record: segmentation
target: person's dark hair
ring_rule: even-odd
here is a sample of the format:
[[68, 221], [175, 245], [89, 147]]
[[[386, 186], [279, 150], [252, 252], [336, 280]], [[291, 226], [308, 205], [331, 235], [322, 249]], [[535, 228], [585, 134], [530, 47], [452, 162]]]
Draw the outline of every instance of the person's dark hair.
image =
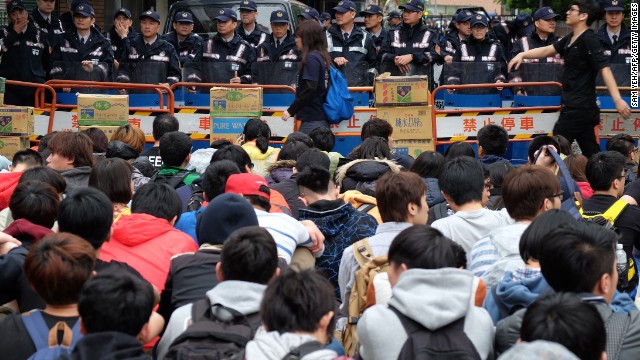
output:
[[208, 165], [203, 174], [201, 185], [204, 191], [205, 196], [209, 202], [215, 198], [215, 197], [224, 193], [227, 180], [230, 175], [235, 174], [240, 174], [241, 172], [236, 164], [229, 160], [219, 160]]
[[393, 128], [389, 122], [385, 120], [378, 118], [373, 118], [363, 123], [361, 130], [361, 140], [363, 141], [368, 138], [374, 136], [381, 137], [387, 141], [391, 136], [393, 132]]
[[533, 220], [541, 210], [544, 203], [545, 199], [550, 199], [561, 191], [559, 180], [552, 171], [539, 165], [523, 165], [512, 171], [506, 176], [502, 189], [502, 198], [506, 208], [510, 216], [517, 221], [526, 220]]
[[501, 188], [506, 177], [514, 168], [510, 162], [497, 162], [490, 165], [487, 170], [489, 174], [489, 180], [491, 184], [495, 188]]
[[324, 127], [317, 127], [309, 133], [309, 137], [313, 140], [313, 143], [315, 147], [322, 151], [331, 152], [335, 145], [335, 136], [332, 130], [328, 128]]
[[615, 248], [617, 240], [617, 235], [614, 231], [592, 223], [576, 223], [569, 225], [562, 225], [548, 233], [546, 242], [541, 248], [539, 261], [544, 278], [556, 292], [572, 292], [577, 293], [592, 292], [597, 283], [604, 274], [612, 274], [615, 257]]
[[465, 142], [454, 142], [447, 148], [444, 154], [445, 160], [446, 161], [462, 156], [466, 156], [474, 158], [475, 157], [475, 153], [472, 147], [469, 143]]
[[631, 135], [625, 134], [617, 134], [607, 141], [606, 148], [607, 151], [615, 151], [620, 153], [626, 158], [628, 158], [630, 153], [634, 152], [635, 146], [635, 141]]
[[384, 138], [375, 136], [365, 139], [355, 152], [355, 159], [391, 159], [391, 152], [387, 142]]
[[305, 151], [310, 148], [305, 144], [301, 142], [295, 141], [290, 141], [292, 142], [285, 143], [281, 149], [278, 154], [277, 160], [291, 160], [296, 161], [299, 156]]
[[[48, 142], [57, 134], [57, 130], [53, 132], [45, 135], [41, 138], [40, 138], [38, 146], [38, 152], [42, 154], [48, 147]], [[43, 156], [44, 160], [45, 159], [47, 157]]]
[[97, 163], [92, 169], [89, 179], [89, 186], [96, 188], [106, 194], [113, 203], [121, 203], [128, 204], [132, 197], [132, 189], [131, 184], [132, 180], [132, 166], [125, 160], [118, 158], [107, 158]]
[[211, 143], [210, 147], [217, 150], [220, 149], [224, 148], [228, 146], [232, 145], [231, 141], [230, 141], [226, 139], [217, 139], [219, 140], [215, 140]]
[[47, 167], [36, 167], [27, 170], [23, 172], [20, 178], [18, 184], [30, 181], [40, 181], [50, 185], [60, 194], [64, 193], [66, 189], [66, 182], [62, 176], [59, 173], [52, 169]]
[[429, 151], [425, 151], [418, 156], [413, 163], [409, 171], [416, 173], [420, 176], [424, 178], [438, 178], [443, 166], [445, 161], [443, 155], [437, 152]]
[[179, 131], [175, 131], [173, 132], [165, 133], [160, 140], [160, 144], [159, 148], [161, 157], [164, 164], [168, 166], [180, 167], [185, 162], [191, 151], [192, 147], [192, 142], [190, 136]]
[[438, 230], [425, 225], [413, 225], [398, 234], [389, 247], [388, 258], [390, 264], [397, 266], [404, 264], [410, 269], [416, 268], [423, 269], [437, 269], [451, 267], [457, 267], [459, 262], [456, 252], [451, 244], [453, 242], [446, 237]]
[[256, 145], [259, 150], [264, 154], [268, 149], [271, 136], [271, 131], [268, 125], [259, 118], [252, 118], [247, 121], [244, 127], [243, 133], [245, 141], [251, 141], [255, 140]]
[[484, 172], [480, 162], [473, 158], [466, 156], [461, 156], [445, 162], [443, 169], [438, 179], [441, 190], [457, 205], [462, 205], [474, 201], [482, 201], [482, 196], [484, 189]]
[[153, 136], [156, 141], [160, 140], [162, 136], [166, 133], [172, 132], [179, 131], [179, 123], [178, 119], [174, 116], [167, 113], [163, 113], [155, 117], [153, 121], [152, 130]]
[[604, 191], [609, 190], [611, 186], [616, 179], [622, 179], [622, 186], [624, 186], [624, 177], [620, 176], [624, 169], [626, 158], [618, 152], [612, 151], [607, 151], [594, 154], [588, 161], [586, 167], [586, 177], [591, 187], [595, 191]]
[[176, 223], [179, 218], [182, 211], [182, 204], [178, 195], [174, 189], [165, 184], [151, 183], [147, 183], [139, 188], [134, 195], [132, 199], [131, 210], [132, 213], [142, 213], [151, 215], [160, 218], [165, 219], [170, 222], [177, 216]]
[[88, 242], [75, 235], [67, 233], [53, 233], [45, 236], [42, 240], [31, 246], [24, 262], [24, 270], [27, 280], [34, 290], [43, 300], [47, 305], [72, 305], [78, 302], [79, 294], [84, 284], [91, 278], [94, 268], [96, 257], [95, 251]]
[[60, 196], [52, 186], [43, 182], [37, 181], [29, 181], [18, 184], [13, 193], [9, 201], [9, 207], [14, 220], [24, 219], [34, 224], [49, 228], [53, 227], [58, 215], [58, 209], [60, 201]]
[[575, 181], [580, 182], [588, 182], [586, 175], [586, 167], [588, 162], [588, 158], [581, 154], [575, 154], [567, 156], [564, 160], [565, 164], [571, 176]]
[[553, 138], [558, 144], [560, 146], [557, 148], [560, 153], [566, 155], [564, 156], [569, 156], [573, 153], [571, 145], [566, 137], [565, 137], [561, 135], [554, 135]]
[[421, 208], [422, 203], [422, 199], [425, 195], [427, 188], [425, 183], [417, 174], [410, 172], [400, 172], [398, 173], [387, 173], [378, 179], [375, 191], [375, 195], [380, 215], [383, 222], [406, 222], [408, 215], [408, 205], [412, 203]]
[[229, 160], [235, 163], [239, 169], [243, 173], [247, 173], [247, 166], [251, 168], [254, 166], [251, 159], [247, 152], [239, 145], [231, 145], [226, 147], [216, 150], [213, 155], [211, 159], [210, 164], [220, 160]]
[[501, 126], [493, 124], [489, 124], [481, 128], [477, 133], [478, 145], [482, 147], [487, 155], [503, 156], [507, 150], [509, 142], [509, 137], [507, 131]]
[[301, 172], [308, 168], [312, 166], [320, 167], [329, 170], [330, 168], [330, 161], [329, 156], [316, 148], [308, 149], [301, 153], [296, 162], [296, 168], [298, 172]]
[[543, 213], [534, 219], [531, 223], [525, 230], [520, 238], [519, 247], [519, 252], [522, 259], [525, 263], [531, 260], [539, 261], [540, 256], [541, 247], [545, 245], [547, 241], [547, 237], [548, 233], [562, 225], [575, 223], [575, 219], [567, 212], [559, 209], [552, 209]]
[[92, 140], [86, 134], [76, 132], [64, 131], [62, 132], [58, 132], [54, 137], [49, 140], [47, 148], [51, 151], [52, 154], [57, 154], [66, 158], [73, 159], [73, 167], [89, 166], [93, 166], [93, 161]]
[[232, 233], [225, 242], [221, 255], [221, 271], [225, 281], [232, 280], [236, 280], [256, 283], [261, 284], [267, 284], [274, 275], [278, 264], [278, 258], [276, 246], [274, 239], [266, 229], [255, 226], [240, 228]]
[[146, 139], [144, 132], [138, 127], [134, 126], [130, 124], [125, 125], [121, 126], [112, 134], [110, 141], [118, 140], [123, 142], [129, 146], [133, 149], [139, 154], [144, 150]]
[[544, 340], [561, 344], [582, 360], [598, 360], [606, 349], [607, 336], [604, 322], [598, 310], [591, 304], [582, 300], [581, 295], [570, 293], [557, 293], [552, 295], [539, 298], [528, 307], [524, 315], [520, 331], [520, 340], [527, 342], [538, 340]]
[[93, 153], [102, 153], [106, 152], [107, 145], [108, 143], [108, 139], [105, 133], [100, 129], [95, 127], [91, 127], [80, 132], [87, 135], [91, 139], [92, 143], [92, 149]]
[[[271, 206], [270, 201], [265, 198], [261, 196], [253, 195], [244, 195], [244, 198], [253, 206], [257, 206], [263, 209], [267, 212], [271, 211]], [[269, 188], [262, 185], [260, 190], [270, 194], [270, 190]], [[266, 189], [262, 189], [263, 187]]]
[[25, 149], [19, 151], [15, 153], [12, 159], [12, 165], [14, 168], [20, 164], [24, 165], [28, 168], [38, 167], [44, 165], [44, 160], [40, 153], [34, 150], [30, 149]]
[[[267, 331], [276, 331], [280, 333], [295, 332], [315, 332], [322, 317], [328, 313], [335, 310], [335, 292], [330, 282], [320, 273], [314, 269], [299, 271], [290, 271], [277, 277], [270, 283], [265, 292], [261, 304], [261, 317]], [[335, 315], [327, 329], [327, 337], [333, 332], [335, 322]]]
[[544, 135], [545, 136], [537, 136], [533, 138], [529, 144], [527, 152], [528, 154], [528, 158], [529, 162], [533, 164], [535, 160], [535, 152], [539, 150], [542, 147], [546, 145], [553, 145], [557, 149], [559, 149], [559, 145], [557, 141], [552, 137]]
[[451, 241], [451, 245], [454, 252], [456, 256], [457, 262], [456, 267], [458, 268], [467, 269], [467, 257], [466, 252], [462, 246], [457, 243], [453, 241]]
[[310, 166], [303, 171], [297, 174], [295, 179], [298, 186], [301, 186], [306, 188], [317, 194], [323, 195], [327, 194], [329, 186], [330, 178], [331, 177], [330, 172], [326, 169], [314, 166]]
[[315, 146], [313, 141], [311, 137], [308, 135], [304, 133], [300, 132], [293, 132], [288, 135], [285, 140], [284, 144], [286, 144], [290, 142], [295, 141], [301, 142], [305, 144], [310, 148], [312, 148]]
[[580, 12], [588, 15], [586, 23], [587, 26], [591, 26], [592, 23], [602, 18], [604, 14], [604, 12], [598, 2], [591, 0], [573, 0], [570, 5], [575, 5], [579, 7]]
[[60, 203], [58, 219], [59, 232], [67, 232], [78, 236], [89, 242], [96, 250], [101, 248], [104, 242], [109, 240], [111, 232], [111, 226], [113, 222], [113, 207], [112, 203], [104, 193], [91, 187], [81, 187], [76, 189], [66, 196]]
[[332, 61], [327, 49], [327, 43], [324, 29], [315, 21], [305, 21], [298, 24], [295, 31], [295, 36], [301, 39], [302, 46], [301, 50], [301, 58], [300, 67], [302, 68], [305, 66], [309, 53], [314, 52], [319, 53], [322, 57], [325, 63], [325, 68], [328, 69]]
[[144, 325], [149, 321], [154, 305], [154, 296], [153, 289], [150, 283], [123, 270], [113, 270], [101, 272], [87, 282], [80, 293], [78, 305], [78, 310], [84, 328], [88, 334], [111, 331], [120, 332], [135, 337], [140, 333]]

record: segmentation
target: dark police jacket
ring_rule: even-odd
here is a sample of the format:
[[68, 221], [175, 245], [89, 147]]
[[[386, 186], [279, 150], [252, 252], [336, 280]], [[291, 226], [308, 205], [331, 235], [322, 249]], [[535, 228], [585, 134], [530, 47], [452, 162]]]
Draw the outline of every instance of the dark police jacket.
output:
[[180, 64], [182, 67], [185, 64], [193, 61], [198, 53], [202, 50], [203, 40], [198, 34], [192, 33], [187, 36], [184, 41], [180, 42], [177, 37], [177, 35], [175, 32], [171, 32], [163, 36], [163, 39], [167, 41], [173, 45], [177, 52]]
[[[78, 34], [75, 28], [58, 36], [53, 48], [51, 59], [52, 64], [50, 74], [52, 78], [61, 78], [77, 80], [105, 81], [109, 80], [110, 73], [114, 59], [110, 44], [96, 28], [92, 27], [86, 44], [82, 45], [79, 40]], [[94, 66], [91, 73], [84, 71], [79, 63], [85, 60], [92, 60], [100, 63]]]
[[59, 19], [53, 12], [50, 16], [52, 22], [47, 22], [40, 13], [36, 7], [32, 10], [31, 16], [37, 27], [47, 34], [50, 46], [53, 46], [53, 42], [58, 35], [63, 33], [62, 25]]
[[[349, 37], [345, 42], [342, 31], [338, 25], [334, 24], [326, 33], [327, 43], [328, 47], [327, 49], [332, 59], [343, 57], [349, 61], [347, 67], [343, 66], [338, 68], [344, 73], [347, 71], [355, 71], [362, 70], [366, 74], [359, 74], [362, 81], [358, 84], [349, 82], [349, 86], [362, 86], [371, 85], [376, 70], [377, 60], [377, 51], [373, 39], [370, 34], [362, 30], [356, 26], [354, 26]], [[362, 67], [352, 68], [359, 63], [366, 63], [366, 68]], [[347, 77], [348, 82], [350, 77]]]
[[[474, 69], [470, 68], [464, 69], [460, 67], [449, 74], [446, 79], [446, 84], [463, 84], [486, 83], [494, 83], [498, 81], [506, 82], [506, 60], [500, 42], [486, 37], [481, 41], [477, 40], [472, 36], [462, 41], [460, 48], [454, 57], [454, 63], [475, 63]], [[473, 93], [485, 93], [484, 89], [478, 89], [479, 91]], [[466, 73], [466, 77], [462, 77], [462, 73]], [[481, 63], [492, 63], [484, 65]], [[462, 71], [464, 70], [474, 70], [472, 71]]]
[[[198, 54], [194, 60], [195, 63], [203, 63], [203, 67], [208, 63], [230, 63], [232, 69], [237, 72], [243, 84], [248, 84], [252, 83], [251, 68], [256, 58], [255, 50], [248, 42], [244, 40], [236, 33], [228, 43], [218, 34], [211, 38], [204, 41], [202, 51]], [[205, 76], [202, 74], [190, 74], [188, 81], [195, 82], [213, 82]]]
[[10, 25], [0, 31], [0, 76], [13, 80], [40, 83], [44, 83], [46, 76], [46, 70], [49, 66], [49, 44], [47, 34], [40, 29], [33, 23], [29, 23], [25, 33], [19, 34], [14, 31], [12, 25]]
[[461, 43], [458, 30], [455, 31], [451, 31], [447, 32], [443, 40], [440, 45], [441, 51], [443, 57], [447, 55], [454, 56], [458, 51], [460, 47]]
[[267, 62], [290, 61], [296, 62], [300, 61], [300, 52], [295, 43], [295, 36], [289, 32], [288, 32], [283, 41], [277, 49], [275, 45], [276, 40], [271, 33], [268, 35], [266, 40], [259, 45], [256, 49], [257, 62]]
[[269, 29], [261, 25], [256, 22], [254, 29], [250, 34], [246, 34], [242, 24], [239, 24], [236, 30], [236, 32], [241, 38], [249, 43], [254, 48], [266, 41], [269, 34]]
[[629, 28], [626, 24], [622, 23], [619, 37], [615, 46], [612, 43], [606, 29], [606, 24], [605, 24], [599, 28], [597, 35], [602, 45], [605, 55], [608, 55], [610, 64], [631, 64], [631, 32]]
[[[110, 30], [103, 33], [103, 36], [110, 42], [112, 50], [114, 54], [114, 59], [120, 61], [121, 58], [124, 51], [123, 38], [122, 40], [115, 30], [115, 26], [112, 26]], [[139, 34], [132, 28], [134, 27], [130, 27], [127, 36], [130, 41]]]
[[412, 27], [405, 24], [395, 30], [389, 32], [386, 43], [383, 46], [380, 51], [382, 63], [393, 63], [396, 56], [409, 54], [413, 54], [413, 59], [412, 64], [420, 65], [424, 65], [432, 63], [442, 63], [442, 56], [435, 51], [438, 43], [438, 34], [428, 28], [425, 24], [420, 23]]
[[[180, 81], [181, 77], [181, 72], [178, 57], [175, 48], [168, 42], [162, 39], [160, 34], [147, 50], [143, 36], [140, 34], [132, 39], [127, 38], [123, 39], [124, 49], [120, 62], [120, 67], [115, 81], [153, 84], [166, 83], [172, 84]], [[143, 64], [156, 63], [163, 64], [163, 66], [156, 68], [147, 67], [146, 72]], [[153, 72], [148, 70], [153, 68]]]

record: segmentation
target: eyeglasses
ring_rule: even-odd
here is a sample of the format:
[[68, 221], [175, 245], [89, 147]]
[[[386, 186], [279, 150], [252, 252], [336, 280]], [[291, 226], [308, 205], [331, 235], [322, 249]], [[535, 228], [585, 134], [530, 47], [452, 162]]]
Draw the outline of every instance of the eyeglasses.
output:
[[563, 195], [564, 197], [564, 193], [562, 190], [561, 192], [547, 197], [549, 199], [558, 198], [562, 199]]
[[578, 8], [571, 8], [567, 11], [570, 12], [578, 11], [576, 12], [580, 13], [580, 9]]
[[618, 179], [625, 179], [627, 176], [627, 172], [625, 171], [624, 170], [623, 174], [618, 177]]

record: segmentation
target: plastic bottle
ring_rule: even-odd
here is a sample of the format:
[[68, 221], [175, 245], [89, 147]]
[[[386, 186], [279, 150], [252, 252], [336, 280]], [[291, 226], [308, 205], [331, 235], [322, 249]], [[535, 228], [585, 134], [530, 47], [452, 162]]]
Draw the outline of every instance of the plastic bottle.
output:
[[626, 253], [623, 248], [623, 244], [616, 244], [616, 259], [617, 269], [619, 277], [619, 283], [620, 287], [626, 287], [628, 282], [627, 276], [627, 271], [628, 265]]

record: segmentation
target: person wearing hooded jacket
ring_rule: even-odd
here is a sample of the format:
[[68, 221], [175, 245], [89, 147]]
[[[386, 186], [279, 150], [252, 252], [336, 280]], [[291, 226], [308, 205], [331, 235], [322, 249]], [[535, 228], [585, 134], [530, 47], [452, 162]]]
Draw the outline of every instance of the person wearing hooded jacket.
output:
[[470, 272], [457, 268], [456, 254], [452, 245], [452, 241], [441, 234], [438, 230], [422, 225], [415, 225], [401, 232], [392, 242], [388, 253], [389, 267], [388, 274], [393, 294], [388, 307], [384, 305], [375, 305], [366, 310], [358, 322], [358, 335], [360, 343], [360, 357], [365, 360], [397, 359], [407, 339], [408, 335], [397, 313], [416, 322], [431, 331], [436, 332], [458, 320], [463, 320], [463, 330], [481, 359], [493, 358], [493, 325], [490, 317], [486, 310], [474, 306], [474, 295], [472, 291], [474, 278]]

